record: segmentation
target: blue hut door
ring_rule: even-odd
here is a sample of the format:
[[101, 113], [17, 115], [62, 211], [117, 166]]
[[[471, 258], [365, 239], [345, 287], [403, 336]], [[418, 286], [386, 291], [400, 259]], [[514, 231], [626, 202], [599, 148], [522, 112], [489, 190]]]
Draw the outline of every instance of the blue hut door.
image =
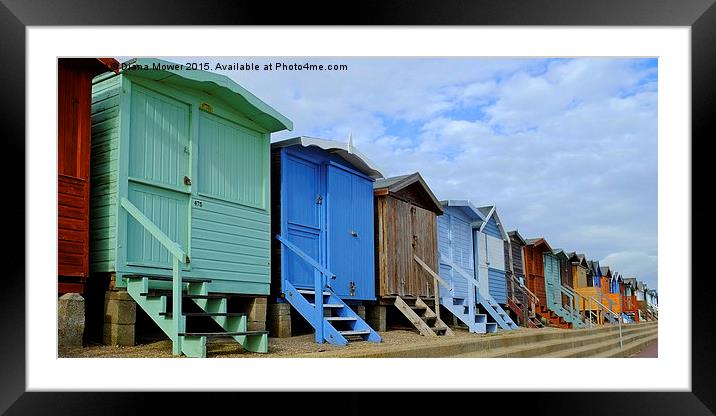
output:
[[[325, 197], [321, 191], [321, 172], [320, 165], [297, 157], [286, 155], [284, 161], [284, 173], [286, 198], [284, 199], [286, 220], [284, 233], [290, 241], [315, 260], [321, 264], [325, 264], [324, 256], [321, 255], [321, 239], [323, 216], [322, 211]], [[298, 288], [314, 288], [314, 269], [289, 250], [284, 250], [286, 272], [281, 274]]]
[[328, 268], [336, 275], [336, 279], [330, 283], [334, 291], [341, 297], [359, 299], [374, 299], [374, 268], [373, 237], [373, 196], [372, 183], [366, 179], [333, 165], [327, 165], [327, 226], [326, 231], [328, 235]]
[[[188, 213], [189, 195], [191, 191], [190, 180], [190, 158], [189, 107], [184, 103], [135, 85], [132, 92], [128, 155], [128, 200], [136, 206], [156, 225], [175, 242], [179, 243], [184, 250], [188, 250]], [[162, 245], [133, 218], [127, 215], [126, 260], [129, 265], [165, 268], [171, 268], [172, 256]]]

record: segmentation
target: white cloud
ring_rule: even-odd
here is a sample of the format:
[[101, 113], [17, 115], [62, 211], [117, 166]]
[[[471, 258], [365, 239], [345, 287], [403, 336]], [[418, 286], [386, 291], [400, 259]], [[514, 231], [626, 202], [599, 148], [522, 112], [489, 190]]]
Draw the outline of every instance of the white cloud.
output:
[[[420, 171], [440, 199], [471, 199], [475, 204], [495, 203], [506, 226], [528, 236], [544, 235], [553, 246], [585, 253], [591, 258], [613, 261], [614, 268], [650, 281], [650, 286], [656, 287], [657, 213], [657, 105], [655, 68], [629, 59], [531, 59], [519, 60], [459, 58], [443, 59], [322, 58], [310, 62], [348, 63], [348, 72], [272, 72], [226, 73], [239, 83], [294, 121], [295, 131], [276, 134], [275, 139], [302, 134], [344, 140], [352, 132], [355, 145], [392, 175]], [[274, 62], [275, 58], [247, 60]]]

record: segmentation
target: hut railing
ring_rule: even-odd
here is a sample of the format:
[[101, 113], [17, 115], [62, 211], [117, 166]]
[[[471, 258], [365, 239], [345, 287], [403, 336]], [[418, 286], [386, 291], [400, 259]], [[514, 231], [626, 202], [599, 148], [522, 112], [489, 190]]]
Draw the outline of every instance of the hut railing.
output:
[[622, 328], [621, 324], [622, 322], [622, 318], [621, 314], [617, 314], [609, 308], [593, 297], [589, 297], [589, 301], [592, 302], [592, 301], [596, 303], [603, 308], [606, 312], [610, 313], [614, 316], [616, 317], [618, 325], [619, 332], [620, 348], [623, 349], [623, 341]]
[[181, 247], [179, 243], [175, 242], [147, 217], [137, 207], [124, 197], [122, 197], [120, 203], [122, 207], [131, 216], [146, 230], [163, 245], [173, 257], [172, 266], [172, 315], [175, 333], [172, 342], [172, 351], [173, 355], [180, 355], [182, 350], [180, 333], [183, 332], [182, 323], [182, 290], [183, 284], [181, 271], [179, 263], [187, 264], [190, 260], [188, 256]]
[[276, 235], [276, 239], [284, 246], [313, 268], [314, 270], [314, 301], [316, 317], [316, 331], [315, 338], [317, 343], [323, 343], [324, 339], [323, 323], [324, 319], [324, 314], [323, 291], [326, 287], [330, 287], [327, 283], [329, 279], [335, 279], [337, 276], [321, 265], [295, 245], [280, 235]]
[[453, 270], [458, 272], [458, 274], [464, 278], [468, 285], [467, 296], [468, 294], [468, 310], [470, 316], [475, 316], [476, 312], [476, 291], [479, 292], [479, 282], [473, 277], [452, 261], [441, 254], [440, 257], [442, 262], [450, 266]]
[[[512, 281], [512, 286], [520, 291], [526, 299], [525, 305], [523, 307], [523, 319], [525, 320], [525, 324], [531, 316], [529, 311], [536, 311], [536, 306], [539, 302], [539, 298], [532, 292], [514, 275], [510, 274], [510, 277]], [[513, 289], [513, 291], [513, 297], [515, 294]]]
[[433, 279], [433, 284], [435, 308], [435, 313], [438, 320], [440, 319], [439, 289], [439, 285], [441, 285], [449, 291], [453, 291], [453, 288], [433, 270], [418, 256], [414, 254], [414, 259]]
[[[573, 310], [576, 304], [577, 314], [581, 317], [586, 317], [587, 304], [586, 299], [583, 295], [579, 293], [571, 287], [564, 285], [560, 286], [573, 297], [571, 298]], [[589, 325], [591, 328], [591, 317], [589, 320]], [[581, 311], [585, 311], [585, 315], [582, 315]], [[580, 305], [580, 299], [581, 301], [581, 308]]]

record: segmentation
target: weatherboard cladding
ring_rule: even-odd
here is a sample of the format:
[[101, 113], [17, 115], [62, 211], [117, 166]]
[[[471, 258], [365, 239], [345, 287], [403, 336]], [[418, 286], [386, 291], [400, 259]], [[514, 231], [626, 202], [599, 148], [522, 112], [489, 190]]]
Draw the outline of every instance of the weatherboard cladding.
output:
[[118, 204], [117, 196], [118, 192], [119, 120], [121, 77], [115, 76], [93, 84], [92, 91], [91, 163], [90, 218], [90, 272], [108, 272], [116, 270], [116, 235]]
[[485, 225], [483, 232], [488, 235], [497, 238], [502, 239], [502, 235], [499, 228], [497, 224], [494, 216], [491, 216], [487, 223]]
[[59, 291], [63, 294], [66, 290], [83, 291], [79, 286], [68, 287], [64, 283], [82, 284], [89, 275], [90, 225], [90, 190], [91, 123], [91, 81], [95, 75], [109, 70], [116, 61], [110, 58], [59, 58], [58, 63], [58, 160], [58, 261]]
[[525, 273], [524, 266], [523, 251], [524, 245], [517, 237], [510, 235], [510, 243], [509, 245], [512, 252], [512, 266], [514, 273], [516, 277], [524, 279]]
[[265, 117], [259, 114], [261, 108], [269, 108], [253, 97], [238, 97], [237, 92], [228, 87], [224, 77], [199, 71], [173, 71], [170, 77], [151, 71], [132, 70], [117, 75], [94, 78], [92, 111], [92, 200], [93, 212], [91, 226], [93, 240], [91, 257], [92, 271], [99, 272], [169, 274], [171, 269], [171, 258], [167, 250], [119, 206], [119, 198], [126, 198], [187, 252], [191, 260], [184, 268], [184, 276], [211, 278], [210, 291], [256, 294], [268, 294], [270, 278], [269, 133], [288, 125], [276, 111]]
[[[433, 206], [431, 210], [423, 208], [431, 198], [429, 189], [423, 186], [415, 175], [405, 175], [400, 177], [376, 181], [374, 185], [376, 214], [376, 265], [378, 294], [382, 296], [433, 297], [433, 279], [412, 257], [416, 255], [436, 272], [438, 270], [437, 247], [437, 223], [435, 210], [442, 214], [442, 208]], [[400, 184], [400, 188], [387, 194], [382, 191], [403, 181], [414, 180], [411, 184]]]
[[[373, 179], [356, 170], [354, 166], [336, 153], [332, 153], [317, 146], [303, 146], [298, 142], [289, 146], [281, 142], [272, 144], [274, 154], [272, 170], [274, 179], [280, 178], [280, 187], [274, 186], [274, 198], [280, 200], [280, 205], [273, 218], [275, 229], [279, 229], [281, 235], [336, 275], [336, 279], [330, 282], [333, 291], [343, 299], [364, 300], [375, 300], [374, 224]], [[280, 293], [286, 279], [298, 288], [314, 288], [314, 270], [285, 247], [281, 247], [276, 254], [280, 260], [278, 280], [274, 281], [274, 292]]]
[[480, 207], [479, 210], [485, 215], [490, 215], [483, 227], [482, 231], [476, 230], [476, 245], [475, 249], [478, 253], [477, 259], [480, 265], [478, 276], [480, 283], [480, 289], [490, 294], [499, 304], [507, 304], [507, 292], [505, 250], [502, 231], [497, 223], [494, 207]]
[[[467, 216], [461, 208], [447, 206], [443, 215], [438, 217], [438, 249], [441, 254], [454, 262], [461, 268], [470, 275], [474, 276], [474, 256], [471, 223], [473, 219]], [[441, 263], [440, 270], [441, 276], [451, 282], [454, 291], [449, 296], [457, 298], [467, 298], [467, 282], [455, 272], [447, 265]], [[448, 294], [440, 292], [443, 297]], [[445, 290], [441, 287], [441, 291]]]

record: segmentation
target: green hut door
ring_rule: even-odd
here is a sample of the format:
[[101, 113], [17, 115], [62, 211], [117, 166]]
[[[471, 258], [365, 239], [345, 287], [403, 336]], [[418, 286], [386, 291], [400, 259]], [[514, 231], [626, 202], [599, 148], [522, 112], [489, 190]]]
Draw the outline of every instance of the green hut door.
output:
[[[188, 246], [188, 208], [191, 189], [190, 138], [190, 108], [186, 104], [134, 84], [132, 90], [129, 142], [128, 181], [128, 199], [165, 233], [186, 251]], [[128, 265], [161, 268], [171, 268], [172, 260], [171, 254], [136, 221], [128, 215], [127, 232], [127, 253], [126, 257]]]

